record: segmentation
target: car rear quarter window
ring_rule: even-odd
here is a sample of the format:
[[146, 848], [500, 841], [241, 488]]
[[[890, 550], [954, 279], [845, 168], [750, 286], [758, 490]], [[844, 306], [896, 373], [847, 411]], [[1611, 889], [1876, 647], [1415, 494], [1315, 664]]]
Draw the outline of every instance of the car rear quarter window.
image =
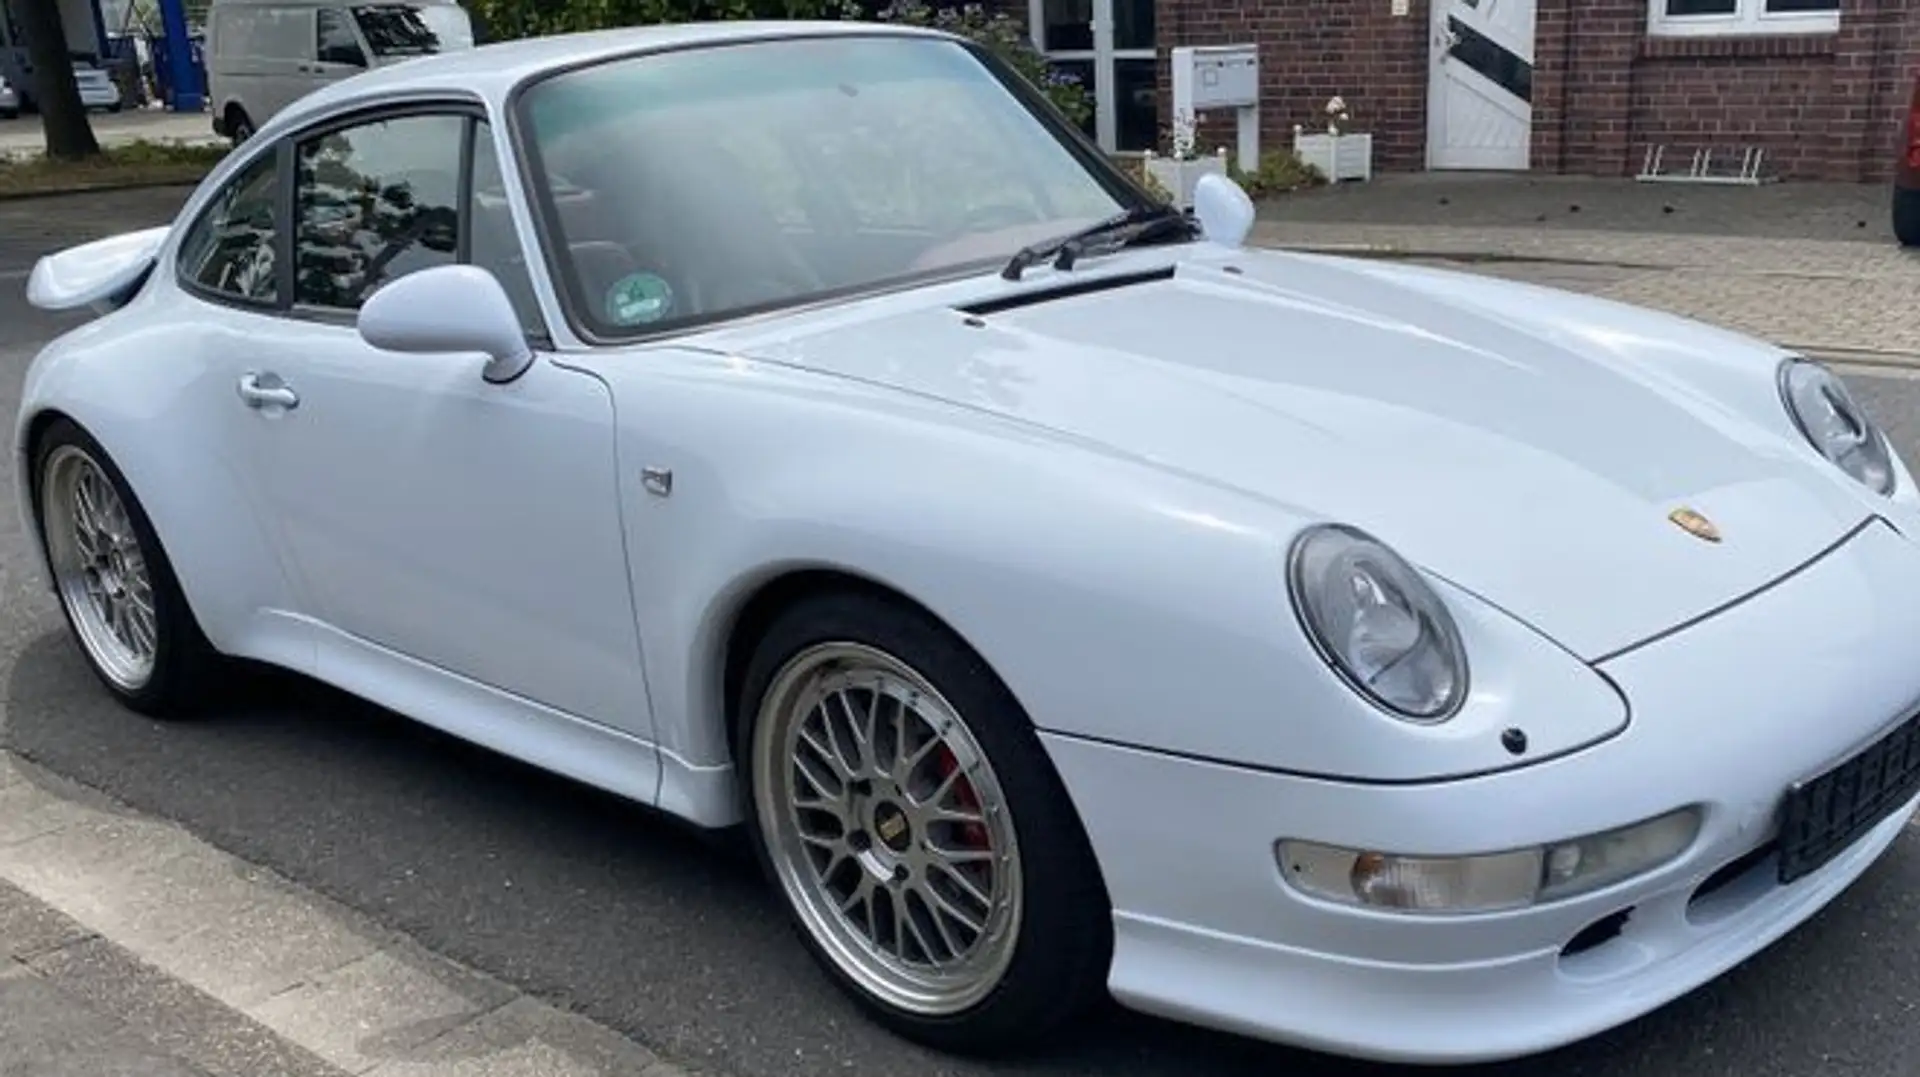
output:
[[278, 301], [276, 243], [279, 226], [279, 172], [276, 154], [269, 152], [245, 167], [216, 194], [183, 239], [177, 261], [182, 281], [197, 289], [266, 305]]

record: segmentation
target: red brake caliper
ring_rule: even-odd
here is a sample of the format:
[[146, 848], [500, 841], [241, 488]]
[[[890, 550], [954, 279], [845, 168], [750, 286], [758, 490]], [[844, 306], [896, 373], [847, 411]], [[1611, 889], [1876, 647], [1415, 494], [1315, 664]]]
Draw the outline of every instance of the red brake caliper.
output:
[[[990, 841], [985, 827], [982, 823], [971, 822], [957, 825], [961, 843], [968, 848], [977, 851], [990, 851]], [[954, 785], [952, 796], [963, 810], [981, 815], [981, 807], [977, 793], [969, 779], [963, 776]], [[936, 752], [934, 763], [939, 782], [944, 783], [959, 767], [959, 763], [952, 750], [943, 744]]]

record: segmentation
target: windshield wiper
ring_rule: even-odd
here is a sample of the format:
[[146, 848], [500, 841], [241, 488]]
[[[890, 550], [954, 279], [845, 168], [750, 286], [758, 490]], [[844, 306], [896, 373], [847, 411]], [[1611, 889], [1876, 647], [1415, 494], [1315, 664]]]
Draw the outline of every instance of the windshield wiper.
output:
[[1006, 280], [1019, 281], [1025, 269], [1050, 256], [1055, 256], [1054, 269], [1069, 270], [1081, 254], [1098, 242], [1107, 246], [1123, 246], [1163, 231], [1168, 224], [1177, 223], [1182, 239], [1193, 236], [1195, 227], [1183, 212], [1168, 204], [1141, 205], [1070, 234], [1027, 246], [1012, 256], [1000, 275]]

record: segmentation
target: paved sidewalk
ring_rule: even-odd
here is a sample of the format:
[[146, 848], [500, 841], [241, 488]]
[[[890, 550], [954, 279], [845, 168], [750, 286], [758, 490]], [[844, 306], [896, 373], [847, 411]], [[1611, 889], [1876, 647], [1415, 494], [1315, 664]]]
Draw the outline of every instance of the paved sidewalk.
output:
[[7, 1077], [624, 1077], [687, 1077], [686, 1072], [622, 1036], [449, 962], [347, 910], [205, 844], [174, 825], [144, 817], [0, 751], [0, 1075]]
[[[142, 140], [146, 141], [202, 145], [219, 144], [222, 140], [213, 133], [207, 113], [175, 113], [155, 108], [143, 108], [116, 113], [92, 113], [89, 120], [97, 139], [103, 146], [114, 146]], [[0, 158], [38, 155], [44, 151], [45, 143], [41, 118], [35, 113], [12, 120], [0, 120]]]
[[1866, 185], [1782, 185], [1757, 189], [1684, 190], [1612, 180], [1547, 181], [1401, 177], [1278, 199], [1264, 207], [1253, 241], [1270, 245], [1370, 256], [1407, 258], [1544, 283], [1686, 315], [1823, 355], [1920, 365], [1920, 320], [1913, 303], [1920, 294], [1920, 254], [1901, 250], [1886, 233], [1885, 190]]

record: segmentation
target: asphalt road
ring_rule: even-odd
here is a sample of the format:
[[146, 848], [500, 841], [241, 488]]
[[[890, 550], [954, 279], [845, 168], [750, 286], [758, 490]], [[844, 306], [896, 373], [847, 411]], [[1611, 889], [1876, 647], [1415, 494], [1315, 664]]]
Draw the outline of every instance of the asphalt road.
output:
[[[899, 1077], [906, 1074], [1151, 1076], [1380, 1074], [1397, 1071], [1278, 1049], [1113, 1012], [1034, 1058], [994, 1067], [929, 1055], [893, 1040], [856, 1015], [813, 969], [750, 869], [644, 812], [450, 740], [383, 711], [295, 678], [267, 675], [239, 686], [222, 712], [194, 725], [154, 725], [110, 704], [69, 644], [50, 598], [28, 584], [28, 558], [11, 493], [11, 459], [0, 464], [0, 743], [44, 766], [183, 824], [209, 841], [352, 905], [435, 949], [623, 1031], [679, 1063], [754, 1077]], [[1477, 1072], [1546, 1077], [1794, 1077], [1827, 1072], [1908, 1077], [1920, 1034], [1920, 830], [1913, 830], [1876, 869], [1822, 915], [1746, 966], [1642, 1020], [1563, 1052]], [[19, 300], [36, 228], [52, 238], [97, 232], [166, 213], [165, 198], [125, 196], [113, 212], [77, 205], [9, 219], [0, 206], [0, 416], [14, 415], [21, 376], [33, 348], [65, 323], [30, 313]], [[1868, 407], [1889, 424], [1908, 459], [1920, 461], [1920, 379], [1857, 377]]]

